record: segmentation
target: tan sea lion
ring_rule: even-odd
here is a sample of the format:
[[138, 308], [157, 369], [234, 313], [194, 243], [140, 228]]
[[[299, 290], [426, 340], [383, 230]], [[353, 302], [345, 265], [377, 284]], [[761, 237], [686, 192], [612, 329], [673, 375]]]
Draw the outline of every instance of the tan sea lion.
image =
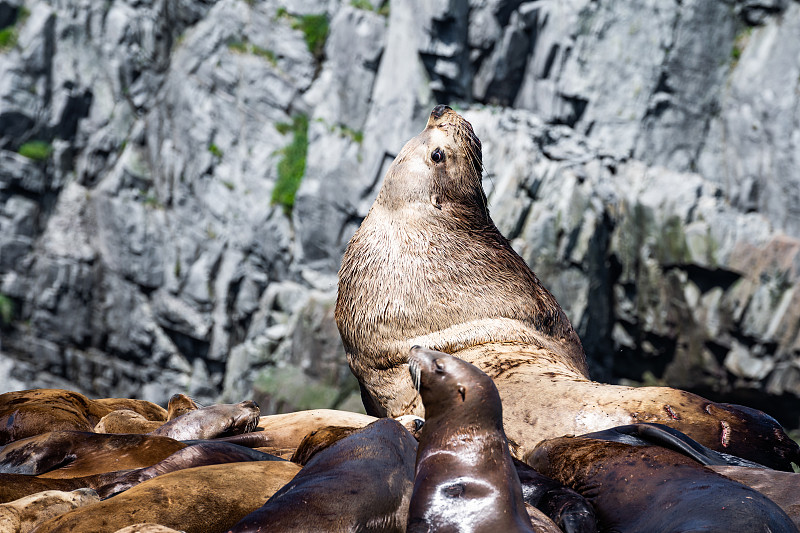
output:
[[232, 533], [271, 531], [318, 531], [323, 532], [376, 531], [404, 533], [414, 473], [414, 459], [417, 442], [397, 420], [380, 419], [329, 446], [312, 457], [295, 478], [278, 491], [262, 506], [245, 517], [228, 531]]
[[573, 488], [589, 500], [596, 511], [600, 530], [623, 533], [644, 532], [681, 533], [689, 531], [701, 531], [711, 533], [746, 532], [797, 533], [797, 528], [781, 508], [761, 493], [716, 473], [686, 455], [658, 446], [640, 446], [583, 437], [561, 437], [540, 442], [529, 456], [528, 461], [537, 471]]
[[99, 433], [114, 433], [121, 434], [125, 433], [144, 434], [154, 431], [163, 425], [166, 421], [155, 421], [149, 420], [140, 413], [127, 409], [121, 409], [112, 411], [103, 417], [94, 427], [94, 432]]
[[341, 265], [335, 316], [351, 369], [359, 381], [366, 411], [375, 416], [423, 415], [424, 411], [406, 370], [408, 348], [418, 345], [453, 354], [477, 366], [495, 380], [503, 402], [505, 431], [518, 458], [543, 439], [568, 434], [579, 434], [637, 422], [657, 422], [679, 429], [708, 447], [784, 469], [800, 458], [800, 449], [775, 421], [763, 414], [715, 403], [686, 392], [665, 387], [635, 388], [602, 384], [590, 381], [580, 340], [559, 305], [498, 230], [490, 218], [481, 181], [481, 145], [469, 123], [447, 106], [436, 106], [424, 131], [405, 145], [389, 169], [372, 208], [349, 243]]
[[155, 523], [141, 523], [125, 527], [113, 533], [186, 533]]
[[226, 530], [247, 514], [258, 508], [278, 490], [296, 475], [300, 467], [288, 461], [260, 461], [204, 466], [177, 471], [150, 479], [122, 493], [87, 507], [77, 509], [41, 524], [36, 533], [84, 533], [113, 532], [130, 525], [147, 522], [153, 522], [189, 533], [203, 533]]
[[502, 422], [502, 405], [495, 385], [487, 375], [470, 363], [444, 353], [413, 346], [409, 358], [409, 371], [425, 406], [426, 420], [421, 432], [416, 459], [414, 486], [410, 504], [407, 529], [409, 533], [425, 533], [437, 531], [479, 531], [534, 532], [524, 504], [520, 482], [510, 454]]
[[0, 505], [0, 531], [4, 533], [27, 533], [43, 522], [77, 508], [98, 502], [100, 498], [94, 490], [83, 488], [68, 492], [56, 490], [50, 490], [37, 493]]

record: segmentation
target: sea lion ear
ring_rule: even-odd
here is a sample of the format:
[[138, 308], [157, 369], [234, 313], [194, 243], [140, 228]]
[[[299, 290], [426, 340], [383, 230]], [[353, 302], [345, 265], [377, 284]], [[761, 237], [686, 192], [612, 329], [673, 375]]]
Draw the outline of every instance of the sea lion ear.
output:
[[458, 387], [458, 391], [462, 398], [462, 401], [465, 401], [465, 397], [466, 389], [463, 385], [459, 385]]
[[432, 204], [436, 209], [441, 210], [442, 206], [440, 202], [440, 199], [438, 195], [434, 194], [435, 195], [431, 195], [430, 200]]

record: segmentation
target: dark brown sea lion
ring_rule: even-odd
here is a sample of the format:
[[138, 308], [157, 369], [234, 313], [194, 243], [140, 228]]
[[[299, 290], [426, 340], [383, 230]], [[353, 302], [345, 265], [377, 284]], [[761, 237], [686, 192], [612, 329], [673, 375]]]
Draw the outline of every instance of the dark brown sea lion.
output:
[[223, 442], [208, 441], [188, 446], [172, 454], [168, 457], [150, 466], [126, 472], [122, 472], [112, 481], [95, 488], [102, 498], [107, 498], [124, 491], [143, 482], [158, 476], [184, 469], [217, 464], [259, 461], [283, 461], [279, 457], [234, 444]]
[[508, 448], [508, 443], [503, 429], [501, 400], [495, 385], [487, 375], [470, 363], [440, 352], [413, 347], [409, 357], [409, 369], [424, 404], [427, 417], [421, 432], [417, 453], [414, 486], [409, 509], [408, 532], [463, 531], [533, 531], [523, 500], [520, 482]]
[[209, 439], [222, 436], [234, 435], [253, 431], [258, 426], [260, 411], [258, 406], [252, 399], [235, 404], [220, 404], [189, 411], [165, 423], [150, 433], [152, 435], [165, 436], [178, 440]]
[[243, 517], [260, 506], [281, 487], [291, 480], [301, 468], [290, 461], [259, 461], [234, 463], [190, 468], [155, 477], [113, 497], [92, 505], [77, 509], [40, 525], [36, 533], [88, 533], [111, 532], [133, 524], [152, 522], [190, 533], [205, 533], [225, 531]]
[[494, 379], [504, 404], [504, 427], [517, 457], [521, 457], [541, 440], [568, 434], [579, 434], [642, 421], [660, 423], [679, 429], [707, 447], [787, 470], [791, 461], [800, 460], [800, 449], [772, 419], [761, 414], [711, 402], [686, 392], [664, 387], [635, 388], [590, 382], [581, 343], [559, 305], [497, 229], [489, 215], [481, 180], [481, 145], [468, 122], [445, 105], [435, 107], [424, 131], [405, 145], [389, 169], [374, 204], [347, 247], [339, 273], [339, 289], [335, 316], [351, 369], [359, 381], [366, 410], [376, 416], [423, 415], [424, 410], [405, 369], [408, 349], [414, 344], [449, 353], [474, 364]]
[[591, 502], [597, 514], [601, 531], [678, 533], [690, 531], [717, 532], [746, 531], [751, 532], [796, 533], [797, 529], [785, 512], [761, 493], [718, 474], [679, 453], [657, 446], [637, 446], [582, 437], [563, 437], [540, 442], [528, 458], [528, 463], [541, 473], [574, 488]]
[[405, 532], [409, 499], [413, 482], [416, 441], [400, 423], [391, 419], [381, 419], [344, 438], [315, 455], [292, 481], [277, 492], [260, 508], [242, 519], [229, 531], [238, 533], [266, 531], [315, 531], [338, 532], [363, 531]]
[[784, 510], [800, 531], [800, 473], [776, 471], [777, 470], [728, 465], [713, 465], [708, 468], [728, 478], [738, 482], [762, 493]]
[[0, 530], [4, 533], [27, 533], [43, 522], [79, 507], [98, 502], [100, 498], [94, 490], [84, 488], [69, 492], [54, 490], [50, 490], [37, 493], [0, 505]]
[[40, 492], [53, 490], [60, 491], [73, 491], [83, 488], [88, 488], [96, 490], [113, 481], [119, 476], [121, 472], [108, 472], [81, 477], [60, 479], [54, 478], [41, 478], [37, 476], [21, 474], [0, 474], [0, 503], [8, 503]]
[[100, 434], [89, 432], [65, 431], [57, 431], [38, 435], [10, 443], [0, 450], [0, 473], [13, 473], [58, 478], [78, 477], [97, 473], [150, 466], [183, 448], [187, 445], [167, 437], [146, 435], [124, 434]]

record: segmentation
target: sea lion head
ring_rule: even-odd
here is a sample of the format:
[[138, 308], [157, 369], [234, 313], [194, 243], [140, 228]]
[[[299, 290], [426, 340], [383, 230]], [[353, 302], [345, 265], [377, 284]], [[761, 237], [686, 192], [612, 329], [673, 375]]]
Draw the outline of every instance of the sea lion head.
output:
[[[502, 408], [499, 394], [491, 378], [470, 363], [445, 353], [427, 349], [419, 346], [415, 346], [410, 349], [409, 362], [409, 372], [416, 389], [420, 393], [425, 409], [426, 419], [434, 419], [441, 416], [449, 417], [458, 412], [458, 423], [466, 425], [475, 420], [492, 421], [502, 427]], [[462, 413], [471, 420], [463, 420]]]
[[[490, 221], [486, 198], [482, 188], [482, 151], [481, 144], [470, 123], [448, 106], [438, 105], [433, 110], [424, 130], [406, 144], [396, 158], [388, 171], [376, 202], [389, 209], [401, 209], [410, 205], [425, 205], [428, 209], [456, 211], [484, 223]], [[479, 207], [476, 211], [473, 206]]]

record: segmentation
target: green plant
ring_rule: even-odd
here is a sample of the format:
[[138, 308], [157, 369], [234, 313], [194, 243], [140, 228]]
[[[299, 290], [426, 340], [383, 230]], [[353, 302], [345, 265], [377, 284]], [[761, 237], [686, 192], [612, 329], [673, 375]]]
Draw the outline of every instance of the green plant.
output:
[[302, 113], [294, 116], [291, 125], [281, 123], [275, 126], [283, 135], [290, 131], [294, 134], [291, 143], [280, 151], [283, 156], [277, 165], [278, 175], [272, 194], [271, 203], [283, 205], [285, 213], [290, 214], [294, 204], [295, 196], [305, 172], [308, 143], [308, 117]]
[[29, 10], [23, 6], [18, 9], [13, 23], [3, 28], [0, 28], [0, 51], [6, 50], [12, 48], [16, 45], [19, 32], [19, 26], [23, 24], [30, 14]]
[[209, 153], [210, 152], [214, 157], [218, 158], [222, 158], [223, 154], [223, 152], [216, 144], [212, 143], [208, 146]]
[[10, 324], [13, 320], [15, 311], [13, 301], [7, 296], [1, 293], [0, 294], [0, 325], [6, 324]]
[[239, 53], [251, 53], [257, 56], [265, 58], [273, 65], [277, 64], [277, 59], [275, 53], [271, 50], [255, 45], [246, 40], [244, 41], [233, 41], [228, 44], [228, 48], [233, 51]]
[[232, 191], [235, 189], [235, 185], [232, 181], [226, 180], [221, 180], [221, 182], [228, 190]]
[[327, 38], [329, 29], [329, 22], [326, 14], [311, 14], [298, 17], [292, 25], [293, 29], [299, 29], [304, 33], [305, 39], [310, 52], [317, 58], [322, 57], [325, 42]]
[[38, 140], [34, 140], [25, 143], [20, 146], [18, 150], [19, 154], [30, 159], [38, 161], [46, 160], [51, 155], [53, 148], [48, 142]]

